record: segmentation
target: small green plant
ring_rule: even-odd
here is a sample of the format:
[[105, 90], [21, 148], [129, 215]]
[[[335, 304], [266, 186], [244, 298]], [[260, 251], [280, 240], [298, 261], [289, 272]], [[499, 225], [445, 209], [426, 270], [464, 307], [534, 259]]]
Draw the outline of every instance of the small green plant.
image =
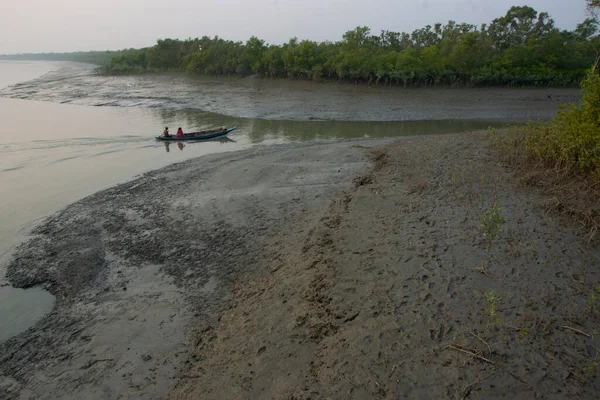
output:
[[521, 336], [525, 336], [529, 334], [529, 328], [527, 327], [522, 327], [520, 330], [520, 332]]
[[486, 302], [487, 306], [486, 308], [489, 314], [492, 316], [496, 314], [496, 305], [497, 303], [500, 299], [494, 295], [493, 291], [490, 290], [485, 292]]
[[490, 241], [496, 240], [502, 225], [505, 221], [504, 217], [500, 213], [501, 208], [498, 202], [496, 201], [490, 210], [489, 210], [483, 215], [480, 229], [483, 236]]
[[553, 316], [552, 318], [551, 316], [544, 324], [542, 328], [543, 332], [547, 332], [549, 330], [550, 326], [554, 320]]
[[600, 362], [600, 350], [596, 349], [596, 354], [592, 361], [590, 365], [586, 366], [584, 369], [583, 381], [584, 383], [590, 378], [595, 375], [597, 367]]
[[482, 334], [486, 333], [490, 328], [491, 327], [495, 325], [499, 325], [501, 323], [501, 319], [497, 316], [495, 318], [487, 320], [485, 325], [481, 333]]
[[595, 304], [598, 298], [597, 293], [597, 289], [599, 288], [596, 288], [594, 292], [591, 294], [590, 295], [588, 299], [587, 311], [590, 313], [594, 313], [596, 309], [596, 304]]

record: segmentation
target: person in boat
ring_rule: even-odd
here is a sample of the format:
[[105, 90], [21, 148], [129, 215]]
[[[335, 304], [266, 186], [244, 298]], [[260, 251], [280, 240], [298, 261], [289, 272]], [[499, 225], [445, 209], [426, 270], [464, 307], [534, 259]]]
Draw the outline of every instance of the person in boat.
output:
[[169, 133], [168, 127], [165, 127], [164, 131], [163, 132], [163, 136], [166, 137], [171, 137], [171, 135]]
[[181, 127], [179, 127], [177, 131], [177, 133], [176, 137], [180, 139], [184, 138], [184, 133]]

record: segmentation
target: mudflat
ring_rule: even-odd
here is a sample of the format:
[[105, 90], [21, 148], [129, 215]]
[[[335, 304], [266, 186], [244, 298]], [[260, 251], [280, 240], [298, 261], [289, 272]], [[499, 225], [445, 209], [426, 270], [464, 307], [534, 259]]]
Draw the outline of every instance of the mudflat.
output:
[[300, 146], [288, 145], [261, 147], [229, 154], [216, 154], [173, 165], [81, 200], [53, 216], [33, 230], [31, 240], [20, 247], [8, 267], [7, 278], [13, 286], [23, 288], [40, 285], [58, 297], [54, 310], [26, 332], [0, 344], [0, 398], [31, 398], [54, 399], [161, 398], [197, 359], [192, 351], [199, 340], [217, 327], [220, 312], [230, 299], [232, 282], [262, 266], [262, 241], [265, 236], [290, 226], [302, 216], [310, 219], [326, 206], [329, 198], [340, 195], [347, 182], [367, 166], [363, 151], [349, 142]]
[[[341, 196], [329, 199], [329, 206], [307, 224], [302, 220], [264, 241], [265, 265], [257, 269], [255, 277], [238, 281], [218, 326], [199, 339], [195, 349], [197, 360], [168, 399], [214, 398], [334, 398], [338, 399], [391, 398], [591, 398], [597, 394], [598, 376], [596, 368], [599, 359], [597, 330], [600, 253], [569, 221], [543, 211], [544, 197], [534, 190], [516, 186], [513, 174], [501, 167], [479, 133], [436, 137], [409, 138], [374, 149], [364, 149], [373, 164], [349, 184]], [[498, 216], [497, 232], [490, 232], [490, 214]]]
[[597, 331], [600, 252], [570, 220], [544, 210], [545, 197], [536, 189], [520, 187], [512, 172], [502, 167], [482, 132], [468, 134], [259, 147], [239, 152], [207, 156], [161, 169], [73, 204], [36, 228], [30, 241], [19, 248], [7, 274], [15, 287], [42, 285], [58, 297], [55, 310], [34, 327], [0, 346], [0, 398], [168, 398], [172, 399], [295, 398], [587, 398], [595, 396], [599, 381], [596, 366], [600, 358]]
[[409, 88], [263, 79], [252, 77], [241, 79], [237, 78], [193, 77], [182, 74], [149, 74], [138, 76], [105, 76], [94, 73], [94, 66], [78, 63], [58, 63], [57, 68], [40, 78], [8, 87], [0, 91], [2, 97], [95, 106], [130, 107], [144, 107], [161, 109], [166, 116], [169, 110], [194, 109], [228, 116], [272, 120], [384, 121], [508, 119], [514, 120], [551, 118], [562, 103], [579, 101], [580, 95], [578, 88]]

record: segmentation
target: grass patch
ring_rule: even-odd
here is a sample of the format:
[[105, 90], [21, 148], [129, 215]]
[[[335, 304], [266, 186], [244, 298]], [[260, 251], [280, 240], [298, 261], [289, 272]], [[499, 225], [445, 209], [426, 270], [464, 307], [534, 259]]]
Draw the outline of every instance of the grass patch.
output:
[[500, 131], [493, 131], [492, 140], [503, 156], [505, 164], [523, 168], [521, 176], [525, 184], [545, 188], [550, 197], [546, 205], [550, 209], [576, 216], [578, 221], [589, 231], [590, 239], [594, 238], [600, 230], [600, 207], [597, 200], [600, 195], [600, 74], [597, 67], [598, 62], [588, 72], [581, 85], [582, 99], [580, 104], [564, 104], [551, 121], [530, 123], [525, 126], [513, 127]]
[[491, 209], [489, 210], [483, 215], [480, 229], [483, 236], [490, 242], [496, 239], [500, 231], [502, 225], [505, 221], [504, 217], [500, 213], [500, 207], [498, 202], [495, 202]]
[[496, 313], [496, 309], [497, 303], [500, 299], [494, 295], [493, 291], [490, 290], [485, 292], [486, 302], [486, 309], [490, 316], [494, 316]]

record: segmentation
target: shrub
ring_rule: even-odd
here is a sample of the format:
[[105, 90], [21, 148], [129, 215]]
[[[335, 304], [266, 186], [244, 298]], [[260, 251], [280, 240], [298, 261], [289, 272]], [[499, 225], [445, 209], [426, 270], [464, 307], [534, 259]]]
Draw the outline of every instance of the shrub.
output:
[[588, 72], [581, 84], [582, 92], [582, 99], [580, 105], [568, 104], [563, 105], [552, 120], [547, 122], [531, 123], [523, 127], [509, 129], [507, 135], [496, 138], [505, 154], [511, 158], [524, 158], [561, 171], [567, 171], [584, 175], [591, 178], [600, 178], [600, 75], [596, 67], [592, 67]]

